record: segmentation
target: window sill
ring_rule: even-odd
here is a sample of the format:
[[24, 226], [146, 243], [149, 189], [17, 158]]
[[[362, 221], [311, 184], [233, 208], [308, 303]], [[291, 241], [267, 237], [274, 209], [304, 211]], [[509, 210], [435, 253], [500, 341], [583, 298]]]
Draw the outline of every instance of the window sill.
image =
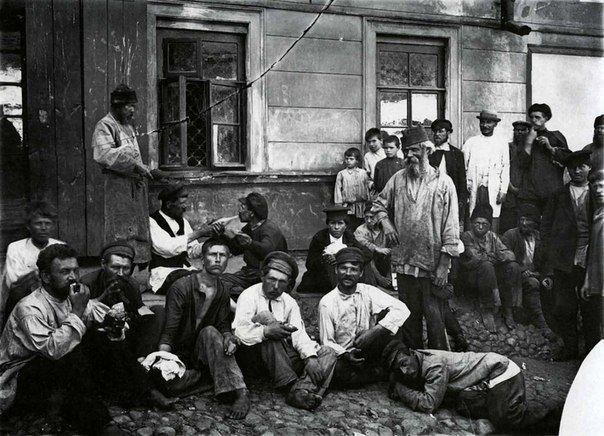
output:
[[[183, 171], [175, 171], [169, 172], [169, 178], [180, 180], [188, 185], [218, 185], [243, 184], [298, 183], [331, 183], [335, 182], [336, 174], [325, 172], [281, 172], [259, 173], [243, 171], [195, 171], [185, 170]], [[159, 182], [151, 182], [151, 187], [162, 187], [165, 183]]]

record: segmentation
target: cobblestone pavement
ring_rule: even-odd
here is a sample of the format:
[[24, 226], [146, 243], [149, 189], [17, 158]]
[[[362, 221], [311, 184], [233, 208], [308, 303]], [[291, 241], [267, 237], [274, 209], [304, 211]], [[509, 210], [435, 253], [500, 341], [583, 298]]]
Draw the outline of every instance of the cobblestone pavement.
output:
[[[142, 436], [161, 435], [184, 435], [205, 434], [213, 436], [228, 435], [290, 435], [294, 434], [327, 435], [356, 435], [445, 434], [457, 435], [470, 434], [485, 434], [493, 431], [490, 421], [467, 419], [447, 409], [442, 409], [431, 415], [414, 412], [386, 397], [387, 383], [379, 383], [356, 390], [330, 392], [316, 411], [310, 412], [293, 408], [286, 404], [282, 395], [274, 392], [262, 382], [250, 383], [252, 409], [245, 420], [237, 421], [226, 419], [227, 406], [219, 403], [208, 393], [194, 395], [179, 401], [173, 411], [161, 412], [142, 408], [127, 410], [116, 407], [110, 409], [116, 434], [130, 434]], [[529, 406], [538, 409], [545, 408], [550, 409], [562, 405], [578, 367], [578, 362], [555, 363], [515, 357], [516, 362], [524, 368]], [[2, 423], [0, 429], [3, 434], [71, 434], [69, 429], [64, 429], [56, 417], [40, 415], [34, 416], [9, 418]]]

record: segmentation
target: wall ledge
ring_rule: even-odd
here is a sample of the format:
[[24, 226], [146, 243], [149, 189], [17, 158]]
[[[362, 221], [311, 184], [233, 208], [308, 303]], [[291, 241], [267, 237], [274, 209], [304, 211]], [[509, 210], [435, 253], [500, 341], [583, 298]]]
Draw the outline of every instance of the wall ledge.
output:
[[[323, 172], [269, 172], [255, 173], [243, 171], [215, 172], [182, 171], [169, 173], [171, 179], [177, 179], [183, 183], [191, 186], [208, 185], [224, 185], [255, 184], [288, 183], [331, 183], [335, 182], [335, 174]], [[165, 182], [157, 181], [150, 184], [151, 189], [165, 187]]]

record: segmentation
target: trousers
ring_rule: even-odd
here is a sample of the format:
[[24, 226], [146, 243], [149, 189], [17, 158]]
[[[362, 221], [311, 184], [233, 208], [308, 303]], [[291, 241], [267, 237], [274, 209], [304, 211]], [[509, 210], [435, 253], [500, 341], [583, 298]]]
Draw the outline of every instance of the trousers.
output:
[[520, 307], [522, 304], [522, 287], [520, 267], [518, 263], [514, 262], [509, 262], [495, 265], [489, 261], [481, 261], [476, 268], [470, 269], [463, 268], [461, 272], [461, 282], [478, 292], [478, 295], [481, 306], [486, 307], [493, 307], [497, 306], [510, 307]]

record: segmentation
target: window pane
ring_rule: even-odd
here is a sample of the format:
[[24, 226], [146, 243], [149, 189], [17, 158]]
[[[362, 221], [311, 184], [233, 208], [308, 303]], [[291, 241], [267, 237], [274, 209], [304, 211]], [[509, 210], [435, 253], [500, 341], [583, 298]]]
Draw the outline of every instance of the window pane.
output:
[[394, 128], [392, 127], [388, 127], [380, 126], [380, 130], [384, 130], [385, 131], [390, 135], [395, 135], [399, 137], [399, 139], [401, 139], [403, 135], [403, 132], [404, 128], [398, 127]]
[[22, 116], [22, 88], [19, 86], [0, 86], [0, 107], [2, 108], [2, 112], [6, 115]]
[[240, 164], [240, 147], [238, 135], [238, 126], [215, 125], [213, 127], [213, 132], [214, 152], [213, 161], [215, 165]]
[[[165, 156], [165, 164], [169, 164], [173, 165], [181, 163], [181, 148], [180, 125], [176, 124], [167, 128], [162, 132], [164, 145], [167, 149]], [[164, 96], [165, 101], [163, 103], [163, 122], [170, 122], [179, 120], [179, 87], [177, 82], [167, 84]]]
[[408, 84], [408, 57], [407, 53], [382, 51], [378, 56], [378, 85], [388, 86], [391, 85], [399, 85], [404, 86]]
[[436, 94], [420, 94], [412, 93], [412, 115], [413, 119], [412, 124], [414, 126], [421, 125], [429, 128], [432, 122], [433, 121], [438, 118], [438, 98]]
[[168, 42], [167, 45], [168, 73], [195, 73], [197, 69], [196, 66], [196, 42]]
[[21, 56], [18, 54], [2, 53], [4, 54], [0, 54], [0, 81], [5, 82], [12, 82], [19, 83], [21, 80]]
[[380, 92], [380, 124], [383, 126], [389, 126], [393, 127], [400, 126], [407, 126], [407, 93], [391, 92]]
[[211, 84], [211, 105], [225, 98], [228, 98], [218, 105], [212, 108], [212, 121], [219, 123], [238, 123], [238, 94], [235, 92], [238, 88], [216, 85]]
[[205, 87], [203, 83], [189, 82], [186, 86], [186, 104], [187, 116], [189, 120], [187, 124], [187, 146], [188, 166], [197, 167], [205, 167], [208, 165], [207, 152], [208, 143], [207, 120], [207, 113], [203, 112], [206, 107], [205, 91]]
[[410, 73], [410, 82], [411, 86], [437, 86], [437, 55], [410, 53], [410, 67], [409, 65]]
[[202, 44], [202, 77], [206, 79], [231, 80], [237, 80], [237, 44], [232, 43], [212, 42], [203, 41]]

